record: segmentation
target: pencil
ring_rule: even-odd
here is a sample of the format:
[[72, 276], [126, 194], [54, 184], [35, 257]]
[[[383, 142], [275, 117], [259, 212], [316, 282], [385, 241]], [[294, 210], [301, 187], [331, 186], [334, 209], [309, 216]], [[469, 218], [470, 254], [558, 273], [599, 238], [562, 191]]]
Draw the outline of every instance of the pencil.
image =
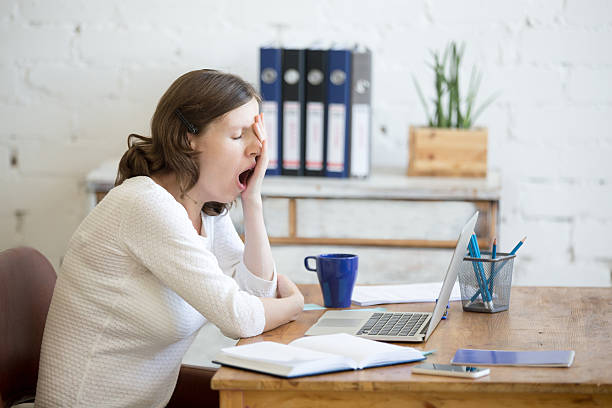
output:
[[[511, 255], [515, 255], [518, 250], [523, 244], [525, 241], [527, 237], [525, 236], [513, 249], [510, 254]], [[503, 261], [501, 266], [494, 272], [496, 273], [492, 273], [490, 279], [491, 281], [491, 283], [494, 278], [498, 270], [503, 269], [507, 261], [506, 259], [505, 261]]]
[[[493, 291], [493, 278], [494, 274], [495, 264], [493, 261], [491, 264], [491, 270], [488, 283], [489, 287], [489, 292], [492, 297]], [[497, 246], [496, 243], [496, 237], [494, 237], [492, 243], [491, 255], [491, 259], [494, 260], [496, 257]]]
[[513, 255], [517, 252], [518, 249], [522, 246], [525, 241], [527, 237], [525, 236], [512, 250], [510, 254]]
[[[475, 274], [479, 289], [472, 299], [474, 299], [480, 294], [484, 305], [488, 308], [490, 308], [490, 299], [487, 286], [487, 282], [481, 262], [472, 261]], [[481, 257], [477, 242], [477, 238], [475, 234], [473, 234], [469, 243], [468, 248], [470, 248], [474, 258], [479, 258]]]
[[496, 237], [494, 237], [492, 243], [492, 259], [495, 259], [496, 257], [496, 248], [497, 250], [496, 241]]
[[[491, 271], [488, 282], [485, 275], [485, 285], [488, 286], [488, 295], [490, 296], [490, 300], [492, 301], [493, 285], [493, 278], [495, 273], [494, 270], [495, 263], [491, 262]], [[496, 259], [496, 238], [494, 238], [492, 242], [492, 250], [491, 248], [492, 255], [492, 259]], [[481, 294], [481, 290], [478, 290], [472, 297], [469, 302], [474, 302], [478, 296], [479, 295]]]

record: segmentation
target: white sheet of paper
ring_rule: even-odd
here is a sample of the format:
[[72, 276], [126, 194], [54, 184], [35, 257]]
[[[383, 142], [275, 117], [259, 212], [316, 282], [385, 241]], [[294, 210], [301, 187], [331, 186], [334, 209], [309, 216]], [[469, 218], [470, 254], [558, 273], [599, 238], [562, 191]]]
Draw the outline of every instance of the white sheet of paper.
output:
[[[436, 282], [434, 283], [426, 283], [399, 285], [356, 286], [353, 291], [352, 297], [352, 301], [358, 305], [363, 306], [391, 303], [407, 303], [430, 302], [435, 302], [440, 293], [442, 282]], [[460, 288], [458, 282], [456, 282], [451, 292], [450, 301], [461, 300]]]

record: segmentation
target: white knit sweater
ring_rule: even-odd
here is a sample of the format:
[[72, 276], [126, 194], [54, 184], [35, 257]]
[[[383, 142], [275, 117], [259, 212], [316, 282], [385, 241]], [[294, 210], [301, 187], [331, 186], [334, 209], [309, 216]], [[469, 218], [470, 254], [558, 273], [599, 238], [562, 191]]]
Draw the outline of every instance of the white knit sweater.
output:
[[257, 297], [272, 297], [276, 290], [276, 271], [271, 282], [249, 273], [242, 260], [244, 247], [228, 216], [203, 217], [203, 231], [206, 237], [197, 234], [184, 208], [163, 188], [147, 177], [133, 177], [112, 190], [83, 221], [71, 239], [56, 285], [44, 332], [35, 407], [164, 407], [172, 394], [182, 359], [198, 331], [207, 320], [217, 325], [226, 336], [237, 338], [261, 334], [265, 324], [264, 306]]

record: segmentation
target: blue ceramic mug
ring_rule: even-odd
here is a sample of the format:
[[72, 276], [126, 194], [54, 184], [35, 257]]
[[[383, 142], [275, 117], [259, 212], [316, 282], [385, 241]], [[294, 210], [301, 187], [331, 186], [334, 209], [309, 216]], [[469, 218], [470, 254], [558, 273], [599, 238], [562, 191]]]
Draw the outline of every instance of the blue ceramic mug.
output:
[[[304, 259], [305, 268], [310, 271], [317, 272], [318, 278], [323, 295], [324, 303], [325, 307], [336, 308], [342, 308], [349, 307], [351, 303], [351, 298], [357, 274], [358, 266], [358, 256], [351, 254], [322, 254], [317, 256], [309, 256]], [[309, 264], [310, 259], [316, 260], [316, 268], [311, 268]]]

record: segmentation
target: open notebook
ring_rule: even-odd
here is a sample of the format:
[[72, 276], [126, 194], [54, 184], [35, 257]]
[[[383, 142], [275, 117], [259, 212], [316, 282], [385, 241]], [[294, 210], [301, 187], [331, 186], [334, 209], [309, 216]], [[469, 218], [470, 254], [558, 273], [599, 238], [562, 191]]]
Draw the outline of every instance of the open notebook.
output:
[[302, 337], [286, 345], [274, 342], [266, 341], [233, 347], [223, 348], [213, 361], [222, 365], [265, 373], [287, 378], [312, 375], [339, 371], [352, 370], [424, 360], [422, 352], [410, 347], [400, 346], [361, 338], [347, 334], [342, 333], [329, 335]]

